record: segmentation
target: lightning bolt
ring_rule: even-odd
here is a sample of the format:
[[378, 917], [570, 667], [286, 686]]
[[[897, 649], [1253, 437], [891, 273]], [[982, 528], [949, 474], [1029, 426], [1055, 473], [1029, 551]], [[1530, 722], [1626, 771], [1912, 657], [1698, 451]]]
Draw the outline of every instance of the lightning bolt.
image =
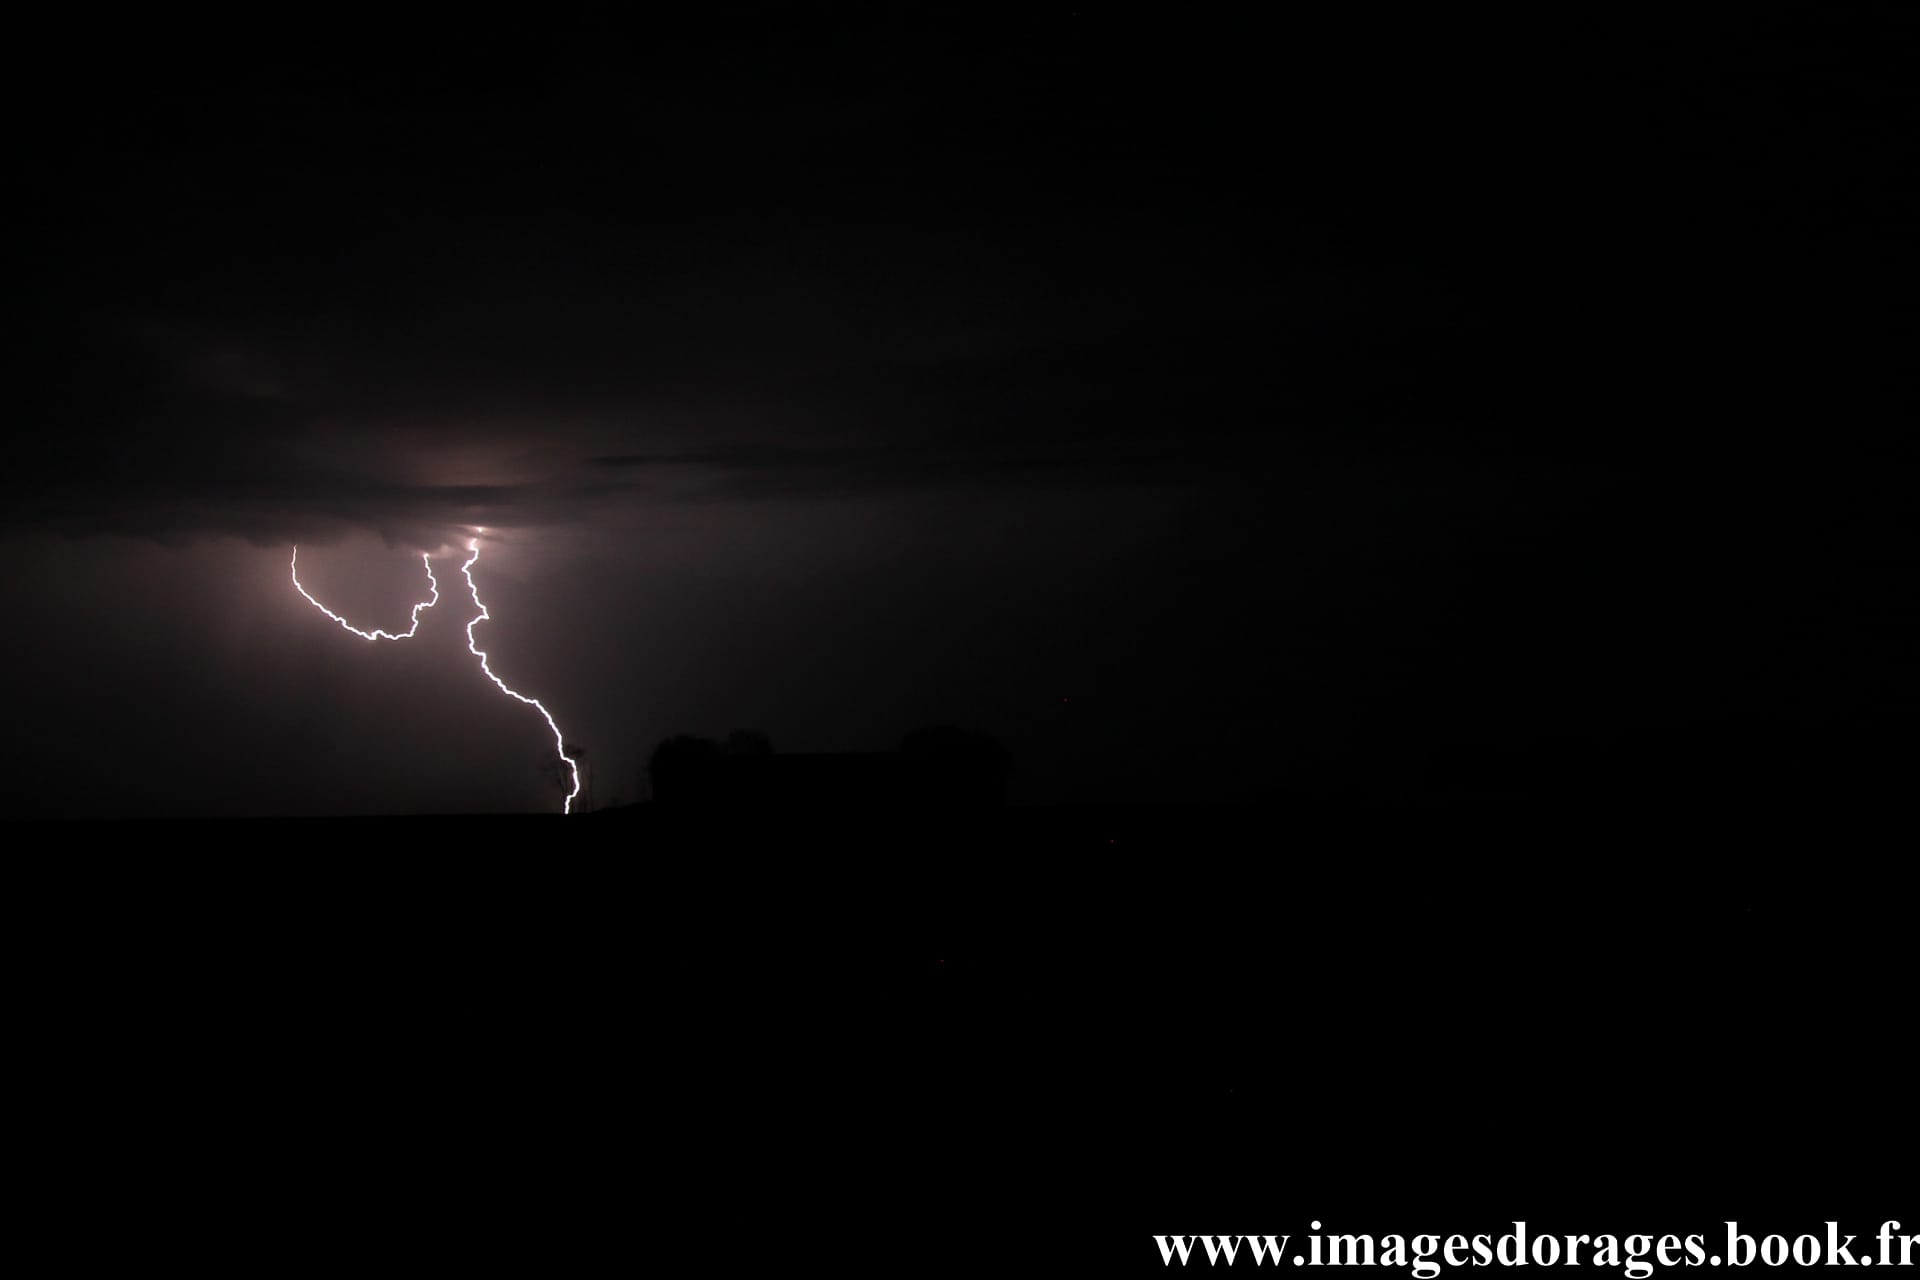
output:
[[422, 559], [432, 594], [430, 599], [413, 606], [411, 625], [407, 632], [398, 634], [388, 633], [383, 630], [363, 631], [353, 626], [342, 617], [329, 609], [309, 593], [299, 581], [297, 571], [297, 545], [294, 545], [291, 566], [291, 577], [296, 590], [319, 610], [349, 632], [371, 641], [382, 638], [393, 640], [411, 638], [418, 629], [420, 612], [437, 604], [439, 596], [437, 585], [427, 554], [423, 553]]
[[554, 736], [557, 754], [570, 770], [573, 785], [563, 804], [563, 813], [570, 813], [571, 803], [580, 791], [581, 783], [577, 762], [566, 754], [564, 739], [553, 717], [539, 701], [515, 691], [491, 671], [486, 653], [476, 645], [473, 634], [474, 625], [490, 619], [490, 614], [480, 599], [470, 571], [479, 558], [478, 539], [470, 540], [470, 557], [462, 566], [462, 572], [478, 612], [467, 624], [468, 649], [480, 659], [481, 671], [506, 695], [535, 708], [541, 715]]
[[[572, 779], [572, 788], [563, 802], [563, 813], [570, 814], [571, 805], [582, 787], [577, 761], [566, 754], [564, 738], [552, 715], [538, 700], [516, 692], [491, 671], [487, 655], [474, 641], [473, 626], [491, 617], [480, 598], [470, 570], [480, 557], [477, 537], [469, 543], [470, 556], [461, 568], [478, 613], [468, 622], [466, 627], [469, 651], [479, 658], [482, 672], [504, 694], [537, 710], [553, 733], [558, 756], [568, 766]], [[410, 638], [417, 632], [421, 612], [438, 604], [438, 587], [428, 555], [423, 552], [422, 561], [430, 586], [431, 598], [413, 606], [411, 624], [407, 632], [395, 634], [383, 630], [365, 631], [355, 627], [311, 595], [299, 581], [297, 570], [298, 545], [293, 548], [290, 574], [296, 590], [317, 609], [349, 632], [368, 640], [382, 639], [397, 640]]]

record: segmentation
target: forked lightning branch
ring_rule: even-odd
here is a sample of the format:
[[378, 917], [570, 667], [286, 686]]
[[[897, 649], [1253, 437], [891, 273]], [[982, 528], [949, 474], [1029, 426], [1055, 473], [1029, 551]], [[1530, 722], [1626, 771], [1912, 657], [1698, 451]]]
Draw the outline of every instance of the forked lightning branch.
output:
[[[566, 753], [564, 738], [552, 715], [539, 700], [512, 689], [491, 670], [486, 652], [477, 646], [473, 629], [478, 623], [489, 620], [490, 614], [480, 599], [471, 571], [479, 556], [478, 537], [469, 542], [470, 557], [460, 566], [477, 612], [466, 624], [468, 650], [479, 659], [481, 671], [503, 694], [536, 710], [543, 719], [554, 738], [556, 753], [569, 769], [572, 786], [563, 803], [563, 813], [570, 813], [571, 805], [582, 787], [577, 761]], [[430, 599], [413, 605], [410, 628], [400, 634], [377, 629], [369, 631], [358, 628], [320, 602], [301, 583], [298, 577], [298, 547], [294, 546], [291, 564], [291, 577], [296, 590], [317, 609], [351, 633], [369, 641], [380, 639], [401, 640], [410, 638], [417, 633], [422, 612], [435, 606], [439, 600], [438, 584], [432, 570], [429, 556], [423, 553], [422, 560], [431, 592]]]

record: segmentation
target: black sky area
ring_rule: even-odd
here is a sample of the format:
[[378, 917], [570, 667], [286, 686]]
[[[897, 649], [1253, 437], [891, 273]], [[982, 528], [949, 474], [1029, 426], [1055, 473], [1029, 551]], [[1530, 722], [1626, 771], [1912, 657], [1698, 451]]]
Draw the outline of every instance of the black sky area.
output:
[[[1017, 802], [1240, 801], [1355, 793], [1416, 802], [1524, 795], [1865, 799], [1908, 776], [1918, 704], [1915, 340], [1919, 17], [1895, 5], [1376, 10], [1353, 6], [549, 5], [502, 14], [344, 6], [96, 14], [69, 7], [10, 19], [4, 484], [0, 520], [8, 816], [212, 816], [551, 810], [543, 726], [483, 685], [463, 647], [462, 549], [483, 525], [481, 640], [508, 681], [543, 699], [592, 763], [599, 803], [639, 799], [646, 754], [668, 734], [760, 730], [786, 751], [884, 750], [921, 725], [960, 723], [1008, 745]], [[403, 628], [430, 551], [444, 596], [410, 645], [364, 645], [317, 614], [287, 581], [293, 543], [310, 587], [361, 627]]]

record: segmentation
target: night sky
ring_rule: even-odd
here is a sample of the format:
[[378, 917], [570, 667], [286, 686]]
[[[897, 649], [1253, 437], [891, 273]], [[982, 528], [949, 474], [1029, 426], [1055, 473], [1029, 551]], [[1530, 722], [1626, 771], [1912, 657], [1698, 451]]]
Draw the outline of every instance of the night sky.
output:
[[[1004, 742], [1019, 803], [1256, 801], [1318, 792], [1422, 799], [1808, 787], [1846, 796], [1902, 774], [1920, 701], [1915, 165], [1920, 21], [1908, 5], [1751, 6], [1714, 18], [1623, 6], [1385, 15], [1348, 6], [846, 5], [560, 5], [497, 16], [337, 5], [196, 17], [167, 8], [109, 18], [66, 6], [10, 26], [4, 479], [0, 479], [5, 814], [14, 818], [436, 813], [557, 809], [544, 726], [485, 685], [466, 653], [459, 561], [481, 526], [482, 643], [507, 681], [543, 700], [591, 765], [599, 805], [642, 799], [647, 754], [668, 734], [760, 730], [782, 751], [886, 750], [923, 725], [962, 724]], [[308, 587], [359, 626], [403, 630], [430, 552], [444, 593], [411, 642], [367, 645], [316, 614], [287, 580], [295, 542]]]

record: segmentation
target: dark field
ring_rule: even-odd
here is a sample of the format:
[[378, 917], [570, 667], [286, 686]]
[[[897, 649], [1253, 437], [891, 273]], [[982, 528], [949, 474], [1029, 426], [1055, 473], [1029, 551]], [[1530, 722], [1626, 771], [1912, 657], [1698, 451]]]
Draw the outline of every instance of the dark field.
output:
[[1147, 1229], [1302, 1230], [1496, 1230], [1529, 1212], [1586, 1231], [1718, 1231], [1723, 1218], [1855, 1226], [1894, 1200], [1912, 1016], [1907, 892], [1861, 854], [1866, 839], [1783, 828], [1745, 840], [1509, 813], [1013, 810], [970, 818], [754, 821], [638, 808], [573, 818], [16, 826], [8, 899], [16, 954], [15, 1095], [60, 1201], [141, 1207], [103, 1247], [243, 1266], [286, 1256], [359, 1262], [401, 1239], [415, 1263], [473, 1259], [552, 1269], [610, 1256], [794, 1266], [850, 1231], [871, 1236], [848, 1270], [886, 1270], [888, 1257], [990, 1264], [1012, 1246], [1072, 1269], [1159, 1265]]

